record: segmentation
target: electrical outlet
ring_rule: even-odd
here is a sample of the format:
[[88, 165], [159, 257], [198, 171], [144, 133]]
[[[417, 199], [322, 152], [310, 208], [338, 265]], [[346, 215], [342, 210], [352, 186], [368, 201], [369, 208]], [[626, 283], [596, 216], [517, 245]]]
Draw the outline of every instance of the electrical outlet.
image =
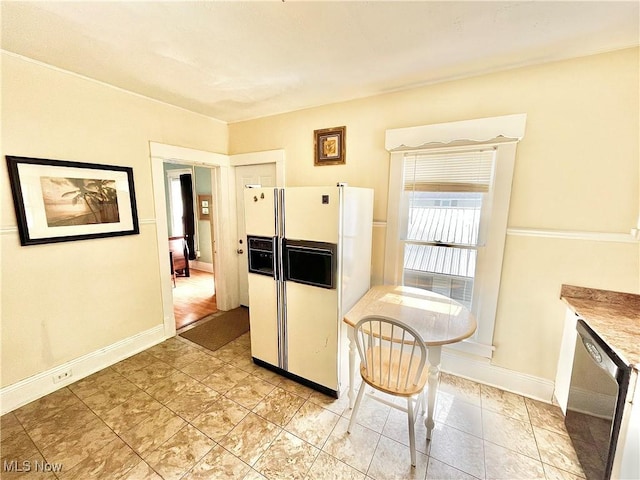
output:
[[63, 371], [54, 374], [53, 378], [53, 382], [56, 383], [69, 379], [72, 375], [72, 371], [73, 370], [70, 369]]

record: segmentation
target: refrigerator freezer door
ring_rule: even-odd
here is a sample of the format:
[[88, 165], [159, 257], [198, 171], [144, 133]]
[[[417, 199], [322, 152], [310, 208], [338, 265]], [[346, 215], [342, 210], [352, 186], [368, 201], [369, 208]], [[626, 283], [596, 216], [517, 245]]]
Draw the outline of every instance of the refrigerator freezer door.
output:
[[265, 187], [263, 188], [246, 188], [244, 192], [245, 224], [247, 235], [273, 237], [277, 235], [276, 198], [277, 200], [276, 190], [271, 187]]
[[340, 214], [340, 192], [338, 187], [292, 187], [284, 189], [284, 236], [289, 239], [298, 240], [310, 240], [337, 244], [339, 236]]
[[373, 190], [362, 188], [344, 188], [344, 201], [342, 222], [341, 251], [341, 286], [342, 290], [341, 307], [341, 313], [346, 314], [357, 301], [369, 290], [372, 247], [373, 199]]
[[337, 316], [338, 291], [290, 282], [286, 282], [287, 300], [287, 337], [288, 371], [332, 390], [338, 391], [338, 344], [339, 328]]
[[275, 366], [279, 365], [278, 331], [277, 296], [278, 283], [272, 277], [250, 273], [248, 277], [250, 302], [250, 312], [251, 352], [253, 357]]

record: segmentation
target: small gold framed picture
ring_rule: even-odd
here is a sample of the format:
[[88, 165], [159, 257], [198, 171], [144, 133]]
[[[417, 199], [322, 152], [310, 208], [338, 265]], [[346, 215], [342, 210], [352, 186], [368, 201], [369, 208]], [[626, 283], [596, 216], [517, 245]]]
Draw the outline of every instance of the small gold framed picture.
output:
[[346, 130], [345, 126], [331, 128], [314, 130], [314, 148], [315, 152], [314, 165], [318, 166], [327, 165], [334, 165], [345, 164], [345, 155], [346, 147], [345, 142]]

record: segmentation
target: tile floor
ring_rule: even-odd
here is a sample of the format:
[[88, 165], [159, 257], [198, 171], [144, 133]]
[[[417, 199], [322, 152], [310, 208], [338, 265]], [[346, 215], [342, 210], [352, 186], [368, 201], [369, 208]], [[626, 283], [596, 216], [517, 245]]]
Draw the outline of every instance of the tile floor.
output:
[[1, 417], [2, 479], [26, 478], [53, 479], [334, 479], [338, 480], [361, 479], [530, 479], [565, 480], [583, 477], [557, 408], [443, 373], [436, 405], [437, 426], [431, 443], [426, 442], [424, 424], [418, 420], [417, 467], [410, 468], [406, 415], [372, 400], [364, 400], [357, 428], [350, 434], [345, 433], [350, 413], [346, 396], [337, 401], [254, 365], [250, 358], [249, 333], [213, 353], [178, 337], [169, 340]]

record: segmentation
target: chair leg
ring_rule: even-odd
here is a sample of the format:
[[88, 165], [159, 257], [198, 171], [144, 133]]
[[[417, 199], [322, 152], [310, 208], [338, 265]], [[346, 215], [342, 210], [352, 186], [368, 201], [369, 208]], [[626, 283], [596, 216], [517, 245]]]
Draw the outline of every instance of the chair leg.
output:
[[415, 422], [413, 400], [410, 396], [407, 399], [407, 411], [408, 417], [409, 437], [410, 444], [411, 462], [411, 466], [414, 467], [416, 466], [416, 456], [415, 433]]
[[353, 409], [351, 413], [351, 418], [347, 430], [348, 433], [351, 433], [352, 428], [355, 423], [355, 420], [365, 391], [366, 385], [364, 381], [360, 385], [357, 396]]

